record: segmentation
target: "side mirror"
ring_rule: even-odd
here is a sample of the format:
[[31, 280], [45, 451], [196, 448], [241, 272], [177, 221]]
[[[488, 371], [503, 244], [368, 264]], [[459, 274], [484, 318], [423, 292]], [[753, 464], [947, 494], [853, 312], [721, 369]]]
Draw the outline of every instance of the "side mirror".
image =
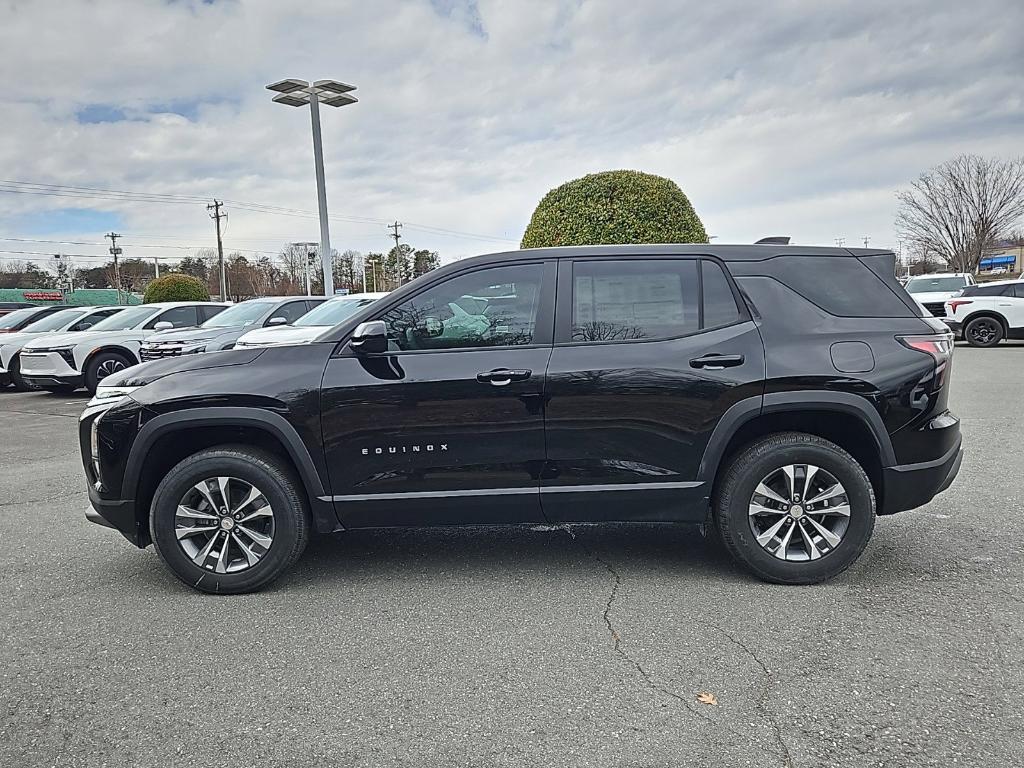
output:
[[266, 326], [275, 326], [286, 325], [288, 322], [287, 318], [280, 316], [274, 316], [267, 321]]
[[350, 346], [358, 353], [382, 353], [388, 351], [387, 327], [383, 320], [364, 322], [357, 326], [350, 340]]
[[167, 330], [174, 328], [173, 322], [165, 321], [159, 321], [154, 326], [154, 330], [159, 331]]

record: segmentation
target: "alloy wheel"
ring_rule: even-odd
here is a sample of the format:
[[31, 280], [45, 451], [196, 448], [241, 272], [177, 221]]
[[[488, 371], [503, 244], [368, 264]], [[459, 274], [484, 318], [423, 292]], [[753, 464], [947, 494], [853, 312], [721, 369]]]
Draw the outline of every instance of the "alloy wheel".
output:
[[972, 323], [970, 329], [970, 339], [982, 345], [991, 343], [997, 336], [997, 328], [994, 320], [980, 319]]
[[180, 500], [175, 516], [175, 536], [183, 552], [199, 567], [219, 573], [233, 573], [245, 570], [259, 563], [272, 546], [275, 530], [274, 513], [264, 493], [247, 481], [234, 477], [221, 477], [203, 479], [189, 489]]
[[101, 380], [127, 367], [123, 360], [115, 358], [111, 358], [101, 362], [97, 369], [96, 380]]
[[789, 464], [772, 471], [758, 483], [749, 503], [749, 524], [756, 541], [766, 551], [782, 561], [807, 561], [820, 559], [838, 547], [849, 525], [851, 512], [849, 499], [846, 490], [836, 477], [824, 469], [810, 464]]

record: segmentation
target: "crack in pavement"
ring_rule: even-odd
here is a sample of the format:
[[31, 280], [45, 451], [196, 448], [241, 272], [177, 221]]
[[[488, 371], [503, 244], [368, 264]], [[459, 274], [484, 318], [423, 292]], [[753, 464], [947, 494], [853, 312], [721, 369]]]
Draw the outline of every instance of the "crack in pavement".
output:
[[[573, 542], [577, 543], [586, 554], [605, 568], [614, 579], [602, 616], [607, 629], [613, 640], [615, 653], [628, 664], [632, 666], [651, 690], [678, 701], [690, 712], [709, 724], [721, 728], [765, 753], [776, 755], [752, 739], [750, 735], [736, 730], [707, 715], [699, 709], [687, 698], [657, 683], [649, 672], [623, 648], [622, 640], [611, 619], [612, 608], [622, 583], [622, 577], [613, 566], [585, 544], [578, 538], [570, 525], [566, 524], [558, 527], [565, 531]], [[785, 768], [793, 768], [788, 750], [781, 739], [781, 732], [775, 722], [761, 707], [766, 693], [763, 694], [758, 706], [775, 729], [777, 738], [782, 746]], [[723, 631], [719, 630], [740, 647], [750, 653], [745, 647]], [[754, 658], [767, 673], [766, 669], [755, 656]]]
[[781, 727], [775, 718], [766, 707], [767, 698], [774, 679], [771, 672], [761, 658], [744, 643], [730, 633], [717, 625], [708, 623], [736, 646], [744, 651], [760, 668], [764, 675], [764, 684], [760, 695], [755, 705], [757, 709], [772, 726], [776, 740], [783, 757], [786, 768], [792, 768], [793, 764], [792, 757], [783, 736]]

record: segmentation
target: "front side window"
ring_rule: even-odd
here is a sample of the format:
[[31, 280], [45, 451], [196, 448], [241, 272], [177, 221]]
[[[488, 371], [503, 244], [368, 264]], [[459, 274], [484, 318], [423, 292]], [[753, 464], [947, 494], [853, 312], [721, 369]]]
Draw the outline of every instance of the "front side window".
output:
[[183, 306], [169, 309], [159, 315], [146, 325], [147, 328], [153, 328], [157, 323], [166, 322], [170, 322], [173, 328], [183, 328], [197, 325], [197, 308], [194, 306]]
[[281, 317], [285, 319], [287, 324], [293, 323], [307, 313], [307, 303], [304, 301], [290, 302], [279, 307], [274, 311], [268, 321], [274, 318]]
[[483, 269], [451, 278], [422, 292], [385, 313], [381, 318], [387, 325], [389, 338], [399, 350], [431, 350], [529, 345], [533, 342], [539, 302], [542, 268], [540, 263]]
[[625, 261], [598, 260], [586, 262], [576, 262], [573, 266], [573, 286], [571, 340], [577, 342], [644, 340], [674, 337], [694, 332], [700, 329], [700, 310], [696, 260], [671, 259], [633, 260]]

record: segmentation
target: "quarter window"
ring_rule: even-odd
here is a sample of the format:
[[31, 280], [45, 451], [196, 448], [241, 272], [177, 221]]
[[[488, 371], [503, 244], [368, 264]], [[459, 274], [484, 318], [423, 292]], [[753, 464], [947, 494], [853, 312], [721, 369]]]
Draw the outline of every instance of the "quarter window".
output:
[[737, 322], [740, 318], [734, 295], [721, 266], [713, 261], [705, 260], [701, 262], [704, 313], [703, 314], [703, 328], [710, 328], [722, 327]]
[[485, 269], [452, 278], [422, 292], [383, 315], [391, 342], [401, 351], [528, 345], [532, 343], [538, 311], [542, 265], [531, 264]]
[[600, 260], [575, 262], [573, 266], [573, 286], [571, 340], [575, 342], [645, 340], [678, 336], [694, 332], [700, 329], [700, 317], [697, 272], [697, 260], [666, 259], [620, 261]]

